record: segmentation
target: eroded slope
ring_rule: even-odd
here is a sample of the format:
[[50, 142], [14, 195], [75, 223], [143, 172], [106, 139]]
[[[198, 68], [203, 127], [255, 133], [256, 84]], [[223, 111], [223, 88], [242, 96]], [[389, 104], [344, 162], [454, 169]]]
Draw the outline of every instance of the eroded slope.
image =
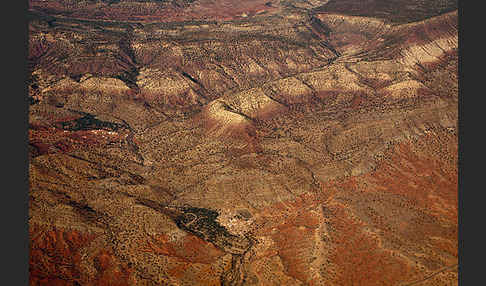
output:
[[[54, 1], [47, 4], [33, 3], [55, 16], [31, 15], [29, 48], [29, 96], [31, 100], [29, 115], [30, 180], [29, 223], [31, 233], [30, 272], [32, 285], [361, 285], [406, 285], [424, 280], [423, 285], [457, 284], [457, 13], [451, 5], [427, 10], [404, 20], [363, 13], [342, 13], [333, 1], [279, 2], [279, 13], [251, 13], [229, 21], [208, 20], [161, 23], [122, 18], [116, 21], [100, 21], [98, 16], [55, 13], [47, 9]], [[182, 9], [195, 9], [202, 1], [181, 4]], [[114, 9], [126, 2], [98, 2]], [[272, 2], [264, 7], [278, 7]]]

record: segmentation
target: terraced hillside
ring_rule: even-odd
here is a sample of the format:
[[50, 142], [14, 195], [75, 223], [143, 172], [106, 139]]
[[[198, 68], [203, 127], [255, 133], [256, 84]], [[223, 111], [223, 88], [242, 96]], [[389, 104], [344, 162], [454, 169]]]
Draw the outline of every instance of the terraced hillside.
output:
[[443, 285], [457, 285], [457, 175], [458, 35], [457, 2], [448, 1], [349, 1], [345, 0], [259, 1], [206, 0], [184, 1], [100, 1], [30, 0], [29, 13], [29, 175], [30, 285]]

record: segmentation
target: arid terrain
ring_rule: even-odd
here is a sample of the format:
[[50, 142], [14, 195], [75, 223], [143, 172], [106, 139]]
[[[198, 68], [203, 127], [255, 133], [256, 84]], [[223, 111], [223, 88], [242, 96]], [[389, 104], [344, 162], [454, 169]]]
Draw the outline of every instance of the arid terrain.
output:
[[29, 87], [29, 263], [30, 285], [323, 285], [352, 286], [458, 285], [458, 11], [457, 2], [446, 0], [159, 0], [29, 0]]

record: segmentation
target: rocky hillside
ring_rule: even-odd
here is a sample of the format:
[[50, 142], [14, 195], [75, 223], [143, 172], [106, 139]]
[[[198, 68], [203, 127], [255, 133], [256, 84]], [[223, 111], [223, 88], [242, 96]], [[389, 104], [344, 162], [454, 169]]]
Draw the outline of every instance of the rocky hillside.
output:
[[457, 171], [458, 38], [457, 3], [452, 1], [356, 1], [286, 0], [98, 1], [30, 0], [29, 21], [29, 175], [30, 285], [430, 285], [457, 285]]

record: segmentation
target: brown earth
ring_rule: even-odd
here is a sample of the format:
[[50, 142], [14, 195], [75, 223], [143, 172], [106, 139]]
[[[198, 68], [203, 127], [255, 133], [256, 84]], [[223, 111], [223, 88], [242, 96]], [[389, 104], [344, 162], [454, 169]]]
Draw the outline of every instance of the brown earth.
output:
[[29, 175], [30, 285], [436, 285], [457, 285], [458, 164], [457, 104], [459, 99], [457, 74], [458, 52], [457, 2], [445, 1], [390, 1], [272, 1], [31, 1], [30, 5], [29, 38]]

